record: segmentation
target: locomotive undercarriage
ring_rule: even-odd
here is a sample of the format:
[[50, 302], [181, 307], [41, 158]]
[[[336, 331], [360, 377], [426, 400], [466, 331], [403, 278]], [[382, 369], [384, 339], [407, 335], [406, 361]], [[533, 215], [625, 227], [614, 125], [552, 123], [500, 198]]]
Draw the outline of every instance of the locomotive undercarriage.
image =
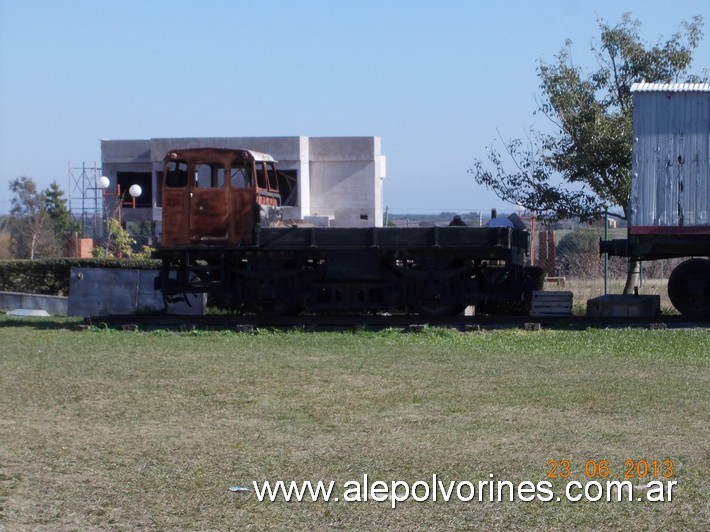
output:
[[498, 303], [513, 305], [522, 304], [525, 294], [535, 288], [525, 274], [523, 266], [529, 242], [528, 232], [511, 228], [431, 227], [423, 228], [256, 228], [253, 245], [239, 246], [199, 244], [161, 247], [154, 255], [162, 260], [162, 269], [155, 285], [170, 299], [185, 293], [208, 293], [221, 305], [242, 313], [275, 314], [362, 312], [410, 312], [425, 315], [456, 315], [472, 304], [492, 308]]
[[344, 250], [275, 250], [261, 249], [188, 247], [184, 249], [161, 252], [163, 267], [157, 283], [167, 297], [174, 297], [186, 293], [208, 293], [222, 305], [242, 313], [285, 315], [303, 312], [413, 312], [423, 315], [456, 315], [472, 304], [503, 302], [522, 302], [524, 291], [523, 267], [509, 261], [474, 257], [469, 253], [452, 254], [450, 250], [392, 250], [370, 249]]

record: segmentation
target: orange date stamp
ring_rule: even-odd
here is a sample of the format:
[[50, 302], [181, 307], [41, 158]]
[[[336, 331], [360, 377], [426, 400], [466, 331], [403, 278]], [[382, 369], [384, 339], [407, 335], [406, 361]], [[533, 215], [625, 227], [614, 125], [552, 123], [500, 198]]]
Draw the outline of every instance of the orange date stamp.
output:
[[[674, 476], [673, 461], [669, 459], [659, 460], [648, 460], [644, 459], [634, 460], [625, 460], [623, 467], [615, 472], [609, 461], [604, 459], [597, 460], [589, 459], [584, 462], [582, 470], [585, 476], [590, 479], [595, 478], [604, 479], [608, 478], [645, 479], [649, 477], [670, 479]], [[550, 479], [567, 479], [577, 470], [572, 461], [565, 459], [550, 459], [547, 463], [548, 469], [546, 477]]]

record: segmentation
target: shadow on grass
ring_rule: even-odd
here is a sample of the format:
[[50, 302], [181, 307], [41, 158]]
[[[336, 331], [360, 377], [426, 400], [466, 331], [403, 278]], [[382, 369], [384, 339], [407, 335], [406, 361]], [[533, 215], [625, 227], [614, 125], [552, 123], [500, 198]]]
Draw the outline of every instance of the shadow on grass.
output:
[[39, 330], [56, 330], [67, 329], [71, 330], [83, 323], [83, 318], [77, 317], [15, 317], [4, 315], [0, 315], [0, 329], [21, 327], [28, 328], [33, 328]]

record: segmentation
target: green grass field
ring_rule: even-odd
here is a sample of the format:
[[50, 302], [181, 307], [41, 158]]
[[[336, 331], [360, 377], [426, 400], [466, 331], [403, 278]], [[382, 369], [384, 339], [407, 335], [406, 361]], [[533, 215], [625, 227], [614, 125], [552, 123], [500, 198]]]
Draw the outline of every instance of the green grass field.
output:
[[[15, 320], [0, 316], [0, 528], [10, 530], [73, 529], [304, 530], [588, 529], [705, 530], [709, 529], [709, 376], [710, 330], [612, 330], [464, 333], [432, 329], [416, 335], [393, 331], [348, 333], [264, 332], [130, 332], [96, 329], [73, 331], [75, 320]], [[390, 502], [259, 502], [255, 493], [231, 493], [230, 485], [251, 487], [254, 480], [336, 481], [338, 487], [351, 480], [430, 481], [433, 474], [445, 482], [499, 480], [540, 482], [547, 480], [551, 460], [570, 460], [570, 478], [550, 480], [557, 495], [568, 480], [586, 481], [584, 463], [608, 461], [610, 478], [623, 476], [627, 460], [672, 460], [676, 488], [671, 502], [514, 502], [406, 501], [392, 509]], [[652, 477], [632, 478], [633, 485], [643, 487]]]

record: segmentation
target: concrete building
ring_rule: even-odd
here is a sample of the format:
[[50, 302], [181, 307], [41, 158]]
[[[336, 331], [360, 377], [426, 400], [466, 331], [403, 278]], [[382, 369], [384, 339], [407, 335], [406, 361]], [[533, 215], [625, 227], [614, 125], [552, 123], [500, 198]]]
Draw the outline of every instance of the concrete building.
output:
[[121, 191], [127, 191], [131, 185], [138, 184], [142, 189], [142, 194], [136, 200], [136, 208], [122, 208], [123, 223], [150, 223], [155, 236], [162, 232], [161, 192], [163, 159], [169, 150], [202, 147], [249, 149], [270, 154], [278, 161], [277, 170], [288, 175], [297, 181], [297, 191], [285, 207], [285, 217], [336, 227], [366, 227], [381, 226], [383, 222], [382, 193], [382, 181], [386, 174], [385, 158], [381, 153], [380, 137], [318, 137], [293, 136], [287, 137], [165, 138], [134, 140], [101, 140], [102, 174], [109, 178], [111, 192], [118, 185]]

